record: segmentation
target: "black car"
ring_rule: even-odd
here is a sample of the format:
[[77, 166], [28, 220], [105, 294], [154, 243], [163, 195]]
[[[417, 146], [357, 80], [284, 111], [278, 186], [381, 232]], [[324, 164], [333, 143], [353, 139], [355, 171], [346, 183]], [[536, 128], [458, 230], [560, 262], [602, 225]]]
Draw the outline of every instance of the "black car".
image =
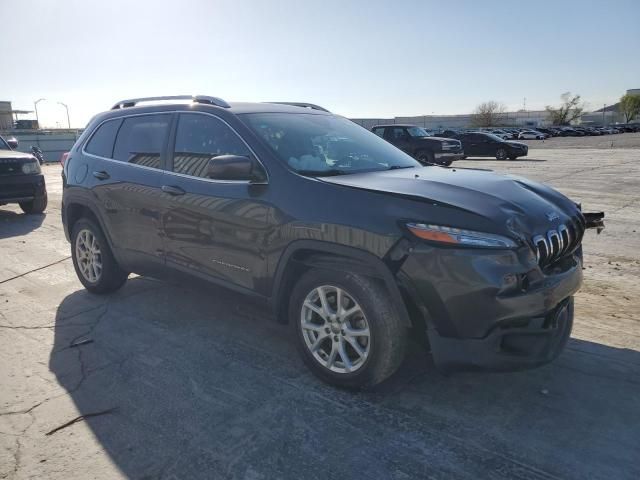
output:
[[73, 147], [63, 168], [62, 218], [78, 278], [90, 292], [109, 293], [123, 286], [130, 272], [162, 278], [201, 279], [241, 292], [271, 307], [278, 322], [289, 323], [304, 361], [321, 379], [340, 386], [359, 387], [378, 384], [400, 367], [409, 337], [427, 339], [437, 366], [446, 371], [477, 368], [507, 370], [533, 367], [553, 360], [563, 348], [573, 327], [573, 296], [582, 283], [582, 239], [587, 223], [579, 205], [548, 186], [521, 178], [462, 168], [422, 167], [416, 160], [360, 126], [316, 106], [226, 102], [213, 96], [126, 99], [93, 119]]
[[47, 195], [44, 177], [41, 172], [40, 163], [33, 155], [20, 152], [14, 150], [18, 145], [17, 140], [13, 139], [6, 140], [0, 136], [0, 205], [17, 203], [25, 213], [42, 213], [47, 207]]
[[372, 128], [373, 133], [386, 140], [414, 158], [424, 165], [435, 164], [447, 166], [451, 165], [453, 161], [462, 159], [464, 155], [460, 142], [452, 139], [436, 137], [423, 128], [413, 125], [391, 124], [393, 125], [379, 125]]
[[465, 157], [494, 157], [499, 160], [509, 159], [514, 160], [519, 157], [528, 155], [528, 146], [522, 143], [506, 140], [493, 134], [478, 132], [469, 132], [455, 135], [454, 138], [460, 140], [464, 151]]

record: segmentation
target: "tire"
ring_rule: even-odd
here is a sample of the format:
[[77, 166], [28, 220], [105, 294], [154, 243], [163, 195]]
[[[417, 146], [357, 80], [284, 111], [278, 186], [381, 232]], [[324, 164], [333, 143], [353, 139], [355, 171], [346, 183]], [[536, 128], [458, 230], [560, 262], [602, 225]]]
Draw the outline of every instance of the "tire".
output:
[[424, 151], [419, 151], [416, 156], [416, 158], [421, 164], [426, 165], [431, 165], [436, 164], [435, 158], [432, 152]]
[[[93, 220], [82, 218], [73, 225], [71, 240], [71, 254], [74, 267], [79, 280], [89, 292], [101, 294], [108, 293], [118, 290], [126, 282], [128, 275], [117, 263], [111, 251], [108, 243], [100, 227]], [[92, 262], [86, 258], [78, 258], [83, 248], [79, 246], [79, 242], [85, 245], [84, 251], [92, 258], [94, 269], [87, 265]], [[93, 251], [88, 251], [87, 244], [94, 245]], [[83, 239], [79, 240], [79, 235], [83, 233]], [[95, 239], [95, 243], [91, 242], [91, 238]], [[98, 270], [97, 266], [98, 262], [101, 266]]]
[[[357, 389], [371, 387], [383, 381], [395, 372], [404, 358], [407, 339], [407, 330], [400, 319], [385, 288], [375, 281], [362, 275], [322, 269], [311, 269], [300, 278], [292, 292], [289, 308], [289, 319], [300, 355], [311, 372], [325, 382], [338, 387]], [[336, 311], [336, 301], [337, 293], [336, 289], [341, 289], [344, 310], [357, 310], [343, 320], [339, 317], [326, 320], [317, 312]], [[323, 309], [318, 289], [323, 289], [329, 309]], [[349, 330], [354, 333], [368, 332], [370, 336], [348, 334]], [[350, 370], [343, 358], [343, 353], [349, 357]], [[362, 353], [357, 352], [353, 345], [354, 340]], [[332, 366], [328, 367], [332, 354], [335, 359]], [[313, 304], [316, 309], [307, 308], [307, 304]], [[314, 353], [312, 344], [318, 345]], [[313, 328], [303, 328], [303, 323]]]
[[48, 200], [46, 192], [43, 196], [34, 198], [34, 200], [19, 203], [20, 208], [27, 214], [39, 214], [43, 213], [47, 206]]
[[451, 166], [452, 162], [453, 164], [452, 160], [446, 160], [441, 162], [438, 164], [446, 167]]
[[496, 159], [499, 160], [503, 160], [507, 158], [507, 153], [505, 149], [504, 148], [500, 148], [496, 150]]

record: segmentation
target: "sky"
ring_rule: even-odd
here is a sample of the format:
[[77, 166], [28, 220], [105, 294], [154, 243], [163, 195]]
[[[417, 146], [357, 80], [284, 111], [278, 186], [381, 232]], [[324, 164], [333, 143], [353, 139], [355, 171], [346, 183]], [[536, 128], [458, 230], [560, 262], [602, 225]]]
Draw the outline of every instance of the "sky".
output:
[[58, 102], [68, 104], [72, 127], [83, 127], [93, 115], [126, 98], [158, 95], [199, 94], [219, 96], [228, 101], [307, 101], [351, 118], [470, 113], [481, 101], [496, 100], [515, 110], [524, 107], [531, 110], [558, 103], [563, 92], [579, 93], [591, 110], [616, 102], [627, 89], [640, 87], [640, 0], [533, 0], [384, 1], [374, 0], [244, 0], [0, 0], [4, 61], [0, 70], [0, 100], [12, 101], [14, 109], [32, 110], [35, 99], [46, 98], [37, 105], [41, 124], [46, 127], [67, 127], [65, 109]]

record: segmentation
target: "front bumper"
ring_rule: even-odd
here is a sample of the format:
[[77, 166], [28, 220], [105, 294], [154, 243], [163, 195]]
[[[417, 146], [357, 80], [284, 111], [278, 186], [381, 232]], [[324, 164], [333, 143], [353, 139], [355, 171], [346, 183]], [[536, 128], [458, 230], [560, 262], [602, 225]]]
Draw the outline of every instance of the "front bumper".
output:
[[568, 256], [557, 263], [552, 272], [544, 272], [538, 267], [535, 257], [527, 246], [518, 250], [497, 251], [474, 249], [441, 248], [428, 245], [417, 245], [403, 264], [399, 276], [401, 282], [426, 321], [427, 332], [436, 366], [445, 371], [485, 369], [490, 370], [515, 370], [533, 367], [553, 360], [563, 348], [571, 332], [573, 313], [572, 297], [582, 284], [582, 261], [579, 253]]
[[43, 174], [23, 175], [16, 175], [0, 176], [0, 204], [12, 203], [16, 203], [33, 200], [34, 198], [43, 196], [46, 192], [45, 180]]

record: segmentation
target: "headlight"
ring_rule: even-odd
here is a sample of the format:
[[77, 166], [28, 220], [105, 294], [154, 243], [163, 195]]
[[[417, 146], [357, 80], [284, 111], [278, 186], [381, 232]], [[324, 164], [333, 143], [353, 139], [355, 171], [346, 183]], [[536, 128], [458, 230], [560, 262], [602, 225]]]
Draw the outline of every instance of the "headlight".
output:
[[476, 247], [501, 248], [512, 248], [517, 247], [516, 242], [509, 238], [495, 234], [460, 229], [451, 227], [419, 223], [409, 223], [405, 226], [416, 236], [422, 239], [446, 244]]
[[31, 162], [27, 162], [22, 164], [22, 172], [25, 174], [37, 174], [41, 172], [40, 166], [38, 162], [37, 161], [33, 161]]

